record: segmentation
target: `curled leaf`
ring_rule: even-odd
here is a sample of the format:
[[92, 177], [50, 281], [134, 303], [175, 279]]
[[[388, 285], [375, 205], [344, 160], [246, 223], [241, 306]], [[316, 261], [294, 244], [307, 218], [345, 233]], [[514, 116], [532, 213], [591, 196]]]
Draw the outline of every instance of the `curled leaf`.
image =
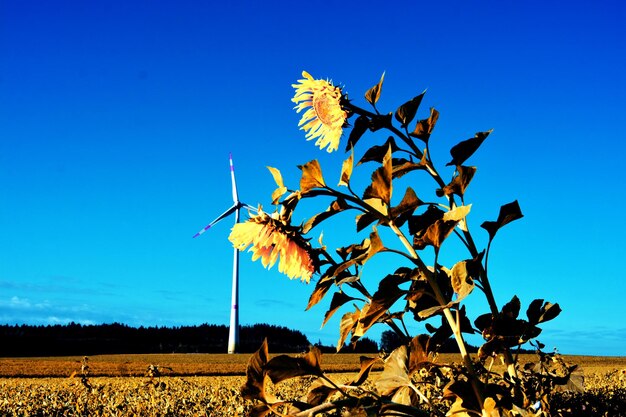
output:
[[401, 123], [401, 127], [405, 128], [414, 118], [420, 105], [426, 91], [425, 89], [422, 93], [407, 102], [403, 104], [396, 110], [395, 115], [396, 120]]
[[476, 167], [466, 166], [457, 166], [457, 174], [450, 183], [440, 190], [439, 189], [437, 193], [440, 197], [444, 195], [448, 196], [454, 194], [455, 194], [461, 197], [463, 196], [467, 187], [471, 181], [473, 177], [476, 172]]
[[445, 166], [454, 165], [461, 165], [479, 148], [482, 143], [493, 130], [488, 130], [490, 131], [476, 133], [474, 137], [461, 142], [451, 148], [450, 153], [453, 159]]
[[366, 99], [371, 105], [375, 107], [376, 104], [380, 97], [381, 92], [385, 74], [384, 71], [379, 82], [368, 90], [365, 94]]
[[364, 115], [359, 115], [354, 123], [354, 125], [349, 135], [345, 151], [347, 151], [354, 148], [356, 144], [367, 130], [370, 124], [370, 120]]
[[274, 384], [278, 383], [284, 380], [300, 376], [311, 375], [321, 376], [322, 372], [320, 365], [321, 353], [318, 347], [312, 346], [308, 352], [304, 355], [299, 357], [293, 357], [286, 355], [278, 355], [268, 361], [264, 368], [266, 373]]
[[265, 391], [265, 374], [264, 369], [269, 359], [267, 339], [264, 340], [261, 346], [249, 359], [246, 369], [246, 381], [241, 390], [241, 394], [244, 399], [256, 399], [265, 402], [272, 402], [276, 400]]
[[322, 188], [326, 186], [323, 178], [320, 165], [317, 160], [313, 160], [303, 165], [297, 167], [302, 170], [302, 176], [300, 182], [300, 190], [302, 194], [304, 194], [315, 188]]
[[329, 309], [326, 313], [323, 320], [322, 327], [323, 327], [336, 311], [343, 305], [348, 302], [353, 300], [357, 300], [357, 299], [349, 296], [343, 292], [336, 292], [333, 296]]
[[371, 185], [367, 187], [363, 196], [363, 199], [377, 198], [384, 202], [388, 206], [390, 203], [392, 192], [392, 162], [391, 158], [392, 152], [391, 144], [387, 149], [386, 153], [383, 159], [382, 166], [372, 173], [372, 181]]
[[501, 206], [498, 217], [497, 221], [486, 221], [480, 226], [483, 228], [489, 233], [490, 240], [494, 238], [498, 230], [507, 224], [519, 219], [523, 217], [519, 204], [517, 200], [512, 202]]
[[340, 180], [338, 184], [340, 186], [349, 186], [350, 179], [352, 174], [354, 161], [354, 150], [352, 149], [349, 157], [343, 162], [342, 167]]
[[267, 166], [268, 169], [272, 175], [277, 185], [277, 189], [272, 193], [272, 204], [277, 204], [281, 196], [285, 194], [288, 191], [283, 182], [282, 176], [279, 170], [273, 167]]
[[416, 125], [415, 130], [409, 135], [420, 139], [427, 143], [439, 117], [439, 113], [436, 109], [432, 108], [430, 110], [430, 116], [426, 119], [420, 120]]

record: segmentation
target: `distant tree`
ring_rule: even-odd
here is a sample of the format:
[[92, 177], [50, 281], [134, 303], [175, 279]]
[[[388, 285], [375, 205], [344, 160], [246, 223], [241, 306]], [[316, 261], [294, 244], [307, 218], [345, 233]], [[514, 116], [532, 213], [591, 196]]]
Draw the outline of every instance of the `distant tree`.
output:
[[382, 332], [381, 336], [380, 349], [387, 353], [393, 352], [392, 351], [403, 344], [402, 339], [393, 330], [387, 330]]

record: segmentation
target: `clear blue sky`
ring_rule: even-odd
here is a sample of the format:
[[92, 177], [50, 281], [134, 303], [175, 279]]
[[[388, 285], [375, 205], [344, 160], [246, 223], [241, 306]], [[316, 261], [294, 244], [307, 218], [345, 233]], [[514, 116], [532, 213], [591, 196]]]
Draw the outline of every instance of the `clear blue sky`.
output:
[[[483, 245], [482, 220], [495, 220], [500, 206], [517, 198], [526, 217], [500, 231], [491, 254], [490, 275], [500, 305], [517, 293], [525, 306], [536, 297], [560, 303], [564, 313], [546, 326], [539, 340], [566, 353], [626, 355], [624, 241], [626, 227], [621, 215], [626, 202], [623, 174], [626, 134], [626, 7], [622, 1], [586, 2], [310, 2], [0, 1], [0, 323], [126, 323], [132, 325], [186, 325], [228, 322], [232, 249], [227, 239], [233, 219], [228, 219], [197, 240], [190, 237], [231, 204], [228, 153], [233, 152], [242, 201], [269, 207], [274, 184], [266, 165], [278, 167], [293, 188], [300, 177], [296, 165], [317, 157], [330, 177], [337, 174], [344, 153], [326, 154], [305, 140], [293, 108], [291, 86], [304, 70], [344, 86], [356, 103], [364, 106], [363, 93], [387, 71], [379, 108], [386, 112], [428, 87], [419, 117], [426, 117], [428, 107], [435, 106], [442, 114], [432, 138], [433, 158], [442, 165], [449, 160], [448, 148], [478, 131], [495, 130], [471, 160], [479, 169], [466, 197], [474, 206], [468, 221]], [[304, 313], [312, 286], [289, 280], [274, 269], [268, 272], [243, 253], [241, 260], [241, 324], [264, 322], [300, 329], [314, 342], [335, 343], [341, 311], [320, 331], [320, 325], [329, 300]], [[385, 260], [367, 270], [370, 285], [384, 272]], [[467, 306], [472, 318], [485, 310], [480, 301]], [[329, 242], [339, 227], [323, 231]]]

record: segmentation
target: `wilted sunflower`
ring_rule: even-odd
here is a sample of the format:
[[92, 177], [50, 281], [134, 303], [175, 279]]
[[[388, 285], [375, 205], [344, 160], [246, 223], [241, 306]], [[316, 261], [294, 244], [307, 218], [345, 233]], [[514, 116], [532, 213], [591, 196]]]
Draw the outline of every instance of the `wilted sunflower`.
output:
[[296, 84], [291, 85], [296, 91], [292, 101], [297, 104], [294, 108], [299, 112], [306, 109], [299, 123], [301, 129], [307, 131], [305, 136], [307, 140], [317, 139], [316, 145], [323, 149], [328, 145], [328, 153], [337, 150], [342, 132], [342, 128], [348, 115], [342, 108], [340, 103], [342, 95], [341, 89], [324, 80], [315, 80], [308, 72], [302, 71], [303, 78]]
[[297, 229], [284, 223], [280, 220], [260, 211], [256, 216], [251, 217], [248, 221], [236, 224], [232, 229], [229, 239], [238, 250], [243, 251], [250, 245], [253, 260], [261, 259], [263, 266], [269, 269], [279, 260], [278, 270], [287, 275], [290, 279], [299, 278], [308, 283], [315, 269], [310, 246], [302, 237]]

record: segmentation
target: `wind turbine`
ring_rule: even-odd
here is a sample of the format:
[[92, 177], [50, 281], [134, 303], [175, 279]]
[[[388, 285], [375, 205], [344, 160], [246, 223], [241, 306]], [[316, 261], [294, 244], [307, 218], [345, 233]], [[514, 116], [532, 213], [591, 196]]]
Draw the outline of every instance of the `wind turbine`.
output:
[[[239, 343], [239, 330], [238, 301], [239, 295], [238, 291], [239, 271], [239, 253], [238, 249], [234, 248], [232, 282], [231, 305], [230, 323], [228, 343], [228, 354], [236, 353]], [[239, 222], [240, 208], [246, 208], [256, 212], [257, 209], [247, 204], [243, 203], [239, 200], [237, 191], [232, 154], [229, 154], [230, 169], [231, 175], [232, 191], [233, 205], [223, 213], [193, 236], [195, 238], [201, 235], [221, 220], [235, 213], [235, 225]]]

